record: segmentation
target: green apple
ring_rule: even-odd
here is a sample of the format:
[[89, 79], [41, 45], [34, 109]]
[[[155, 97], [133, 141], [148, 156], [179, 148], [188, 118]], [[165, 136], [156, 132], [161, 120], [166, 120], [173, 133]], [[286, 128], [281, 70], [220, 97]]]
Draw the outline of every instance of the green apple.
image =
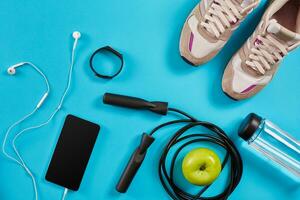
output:
[[219, 175], [221, 171], [222, 165], [221, 167], [221, 162], [217, 154], [213, 151], [209, 149], [205, 148], [198, 148], [189, 152], [185, 157], [182, 164], [182, 169], [184, 177], [191, 183], [199, 186], [210, 185]]

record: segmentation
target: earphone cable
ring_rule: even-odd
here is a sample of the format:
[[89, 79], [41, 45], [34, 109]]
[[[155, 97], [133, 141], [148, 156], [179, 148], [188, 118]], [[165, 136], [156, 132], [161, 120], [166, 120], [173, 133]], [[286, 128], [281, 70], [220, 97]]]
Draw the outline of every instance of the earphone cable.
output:
[[[6, 152], [5, 148], [8, 136], [9, 136], [11, 130], [19, 124], [21, 123], [33, 115], [38, 109], [38, 107], [35, 107], [33, 111], [26, 115], [16, 122], [9, 127], [5, 135], [2, 146], [2, 151], [5, 156], [10, 159], [15, 161], [16, 162], [20, 164], [18, 161]], [[45, 75], [37, 66], [30, 62], [24, 62], [23, 65], [27, 65], [26, 64], [30, 66], [40, 74], [43, 78], [45, 82], [46, 86], [46, 93], [49, 94], [50, 92], [50, 87], [49, 82], [46, 76]]]
[[34, 108], [34, 110], [20, 119], [20, 120], [17, 121], [8, 128], [5, 134], [2, 145], [2, 151], [3, 153], [8, 159], [12, 160], [17, 163], [21, 165], [22, 165], [21, 162], [20, 162], [16, 159], [6, 152], [6, 145], [8, 137], [12, 129], [17, 126], [17, 125], [21, 123], [32, 116], [38, 109], [39, 108]]
[[[77, 39], [75, 39], [72, 50], [71, 61], [71, 63], [68, 74], [68, 82], [61, 99], [58, 105], [54, 111], [46, 121], [38, 125], [26, 128], [22, 130], [18, 133], [15, 136], [12, 143], [14, 151], [17, 156], [19, 160], [8, 154], [5, 150], [5, 144], [7, 140], [7, 138], [11, 130], [16, 126], [21, 123], [29, 117], [33, 115], [39, 108], [39, 106], [31, 113], [12, 125], [8, 130], [5, 136], [5, 141], [4, 139], [3, 147], [4, 151], [3, 152], [7, 157], [21, 166], [28, 174], [31, 177], [33, 184], [35, 195], [35, 199], [38, 200], [38, 193], [36, 181], [35, 177], [27, 166], [24, 160], [21, 155], [17, 149], [16, 144], [15, 144], [17, 140], [21, 135], [30, 130], [32, 130], [40, 128], [46, 125], [51, 122], [51, 121], [61, 108], [68, 92], [70, 87], [72, 78], [72, 74], [74, 63], [75, 52], [77, 45]], [[25, 62], [25, 63], [30, 65], [38, 72], [43, 76], [46, 82], [47, 88], [47, 95], [50, 91], [50, 88], [48, 80], [46, 76], [36, 66], [29, 62]]]
[[68, 192], [68, 189], [66, 188], [65, 187], [62, 198], [61, 200], [65, 200]]
[[32, 173], [28, 167], [25, 164], [23, 160], [14, 147], [14, 149], [19, 159], [19, 160], [14, 157], [5, 150], [6, 145], [8, 137], [10, 134], [13, 128], [20, 124], [30, 117], [34, 115], [38, 110], [43, 101], [45, 100], [44, 97], [50, 93], [50, 87], [49, 82], [46, 76], [45, 75], [37, 66], [30, 62], [23, 62], [22, 65], [28, 65], [30, 66], [40, 74], [43, 78], [46, 84], [46, 92], [41, 100], [34, 109], [33, 111], [26, 115], [22, 118], [9, 127], [4, 137], [3, 143], [2, 146], [2, 151], [3, 153], [6, 157], [19, 165], [24, 168], [24, 169], [32, 179], [36, 200], [38, 199], [38, 194], [36, 181]]
[[[14, 157], [7, 153], [5, 149], [7, 140], [10, 133], [12, 129], [33, 115], [39, 108], [39, 106], [38, 106], [34, 108], [33, 111], [23, 117], [19, 120], [17, 121], [9, 127], [4, 137], [3, 143], [2, 146], [2, 151], [3, 153], [7, 158], [12, 160], [17, 163], [21, 165], [21, 163], [16, 159]], [[43, 78], [45, 82], [46, 86], [46, 94], [49, 94], [50, 92], [50, 87], [49, 82], [46, 76], [45, 75], [37, 66], [30, 62], [23, 62], [22, 65], [27, 65], [31, 67], [39, 73]]]
[[59, 110], [63, 104], [63, 103], [68, 92], [70, 88], [72, 79], [72, 75], [75, 59], [75, 53], [77, 45], [77, 39], [75, 39], [72, 50], [71, 57], [71, 63], [68, 74], [68, 82], [66, 87], [62, 96], [59, 104], [57, 108]]
[[50, 91], [50, 85], [48, 79], [42, 71], [35, 65], [31, 62], [25, 62], [23, 63], [31, 66], [43, 77], [43, 78], [46, 84], [47, 90], [46, 92], [49, 93]]

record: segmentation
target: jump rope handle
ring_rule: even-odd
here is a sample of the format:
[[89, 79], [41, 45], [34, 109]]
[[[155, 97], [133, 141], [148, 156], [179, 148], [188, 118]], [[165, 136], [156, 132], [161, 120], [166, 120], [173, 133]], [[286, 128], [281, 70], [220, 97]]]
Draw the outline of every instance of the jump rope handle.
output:
[[121, 193], [125, 193], [130, 185], [137, 172], [141, 165], [146, 155], [147, 151], [147, 150], [154, 141], [155, 139], [151, 136], [145, 133], [144, 133], [142, 137], [142, 138], [141, 142], [139, 146], [132, 155], [127, 165], [122, 174], [118, 183], [116, 187], [116, 190]]
[[[140, 167], [146, 156], [147, 150], [154, 141], [155, 139], [150, 135], [144, 133], [141, 140], [140, 144], [133, 153], [126, 167], [123, 172], [119, 181], [116, 187], [116, 190], [121, 193], [125, 193], [130, 185], [137, 172]], [[103, 102], [106, 104], [117, 106], [130, 108], [134, 109], [149, 110], [157, 114], [166, 115], [168, 111], [168, 103], [166, 102], [154, 101], [152, 102], [139, 98], [108, 93], [104, 93]]]
[[116, 94], [109, 93], [105, 93], [103, 97], [103, 102], [106, 104], [114, 105], [117, 106], [130, 108], [134, 109], [149, 110], [155, 113], [162, 115], [166, 115], [168, 111], [168, 104], [167, 102], [153, 101], [152, 102], [139, 98], [127, 96]]

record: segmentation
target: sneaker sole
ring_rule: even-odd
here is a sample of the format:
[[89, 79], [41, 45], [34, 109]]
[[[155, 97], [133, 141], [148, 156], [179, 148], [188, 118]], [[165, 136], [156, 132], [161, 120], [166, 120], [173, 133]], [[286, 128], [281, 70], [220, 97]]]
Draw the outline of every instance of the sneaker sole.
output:
[[196, 65], [183, 56], [180, 57], [188, 64], [194, 66], [192, 67], [196, 67], [199, 65]]
[[239, 101], [239, 100], [232, 97], [225, 92], [223, 91], [224, 94], [229, 98], [234, 101]]

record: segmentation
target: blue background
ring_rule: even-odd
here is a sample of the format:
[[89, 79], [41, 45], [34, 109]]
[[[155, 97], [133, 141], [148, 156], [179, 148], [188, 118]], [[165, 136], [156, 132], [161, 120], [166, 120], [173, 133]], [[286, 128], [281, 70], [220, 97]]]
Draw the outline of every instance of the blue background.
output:
[[[79, 42], [72, 86], [63, 108], [48, 126], [27, 133], [18, 142], [18, 146], [23, 156], [38, 179], [38, 187], [41, 199], [53, 200], [61, 197], [63, 189], [46, 181], [44, 177], [66, 115], [70, 113], [100, 124], [102, 128], [79, 191], [68, 194], [67, 199], [73, 200], [116, 199], [169, 199], [160, 183], [157, 172], [157, 168], [162, 146], [173, 133], [174, 128], [164, 130], [151, 148], [144, 163], [129, 190], [126, 194], [118, 194], [114, 189], [120, 174], [133, 150], [139, 142], [142, 132], [150, 130], [152, 127], [175, 117], [160, 117], [151, 113], [134, 111], [103, 105], [101, 98], [104, 92], [113, 92], [137, 96], [149, 99], [168, 101], [174, 107], [183, 109], [200, 119], [216, 123], [227, 131], [241, 152], [244, 163], [244, 172], [241, 182], [230, 198], [234, 200], [267, 199], [277, 200], [288, 199], [295, 199], [300, 196], [299, 184], [252, 153], [242, 140], [237, 137], [237, 129], [240, 122], [248, 113], [255, 112], [270, 119], [299, 139], [300, 104], [299, 69], [300, 48], [293, 52], [284, 60], [278, 73], [272, 82], [263, 91], [253, 98], [242, 102], [235, 102], [226, 97], [221, 91], [221, 80], [223, 71], [227, 63], [255, 28], [266, 6], [265, 0], [261, 4], [241, 26], [219, 55], [208, 63], [198, 68], [192, 67], [183, 62], [178, 53], [178, 45], [181, 28], [187, 16], [198, 0], [154, 0], [150, 1], [138, 0], [127, 1], [117, 0], [66, 0], [62, 1], [54, 0], [10, 0], [1, 2], [0, 22], [1, 26], [0, 37], [0, 134], [2, 139], [7, 127], [33, 108], [44, 91], [44, 85], [40, 77], [28, 67], [20, 69], [15, 77], [7, 76], [6, 71], [8, 66], [21, 61], [31, 61], [40, 67], [49, 78], [52, 92], [40, 112], [14, 131], [44, 121], [57, 105], [66, 83], [72, 42], [71, 33], [75, 30], [81, 31], [83, 35]], [[33, 191], [30, 179], [19, 166], [7, 160], [1, 154], [0, 159], [0, 200], [16, 200], [33, 199]], [[110, 44], [124, 54], [126, 64], [123, 72], [115, 80], [107, 81], [95, 78], [88, 66], [88, 58], [96, 48]], [[219, 192], [224, 186], [223, 182], [226, 177], [225, 171], [222, 176], [208, 193]], [[178, 168], [178, 180], [189, 189]]]

